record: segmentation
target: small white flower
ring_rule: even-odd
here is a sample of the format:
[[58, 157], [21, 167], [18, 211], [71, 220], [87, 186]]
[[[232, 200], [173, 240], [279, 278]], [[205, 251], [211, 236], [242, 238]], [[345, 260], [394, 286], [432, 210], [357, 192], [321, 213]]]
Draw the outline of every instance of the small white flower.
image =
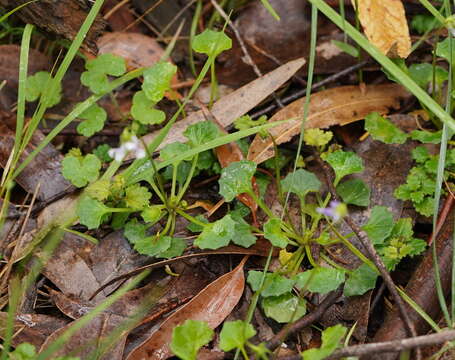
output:
[[126, 155], [126, 151], [124, 147], [120, 146], [122, 147], [117, 148], [113, 148], [108, 151], [108, 153], [110, 157], [115, 159], [115, 161], [121, 162]]
[[142, 148], [138, 148], [140, 149], [137, 149], [135, 154], [137, 159], [140, 159], [146, 157], [146, 151]]

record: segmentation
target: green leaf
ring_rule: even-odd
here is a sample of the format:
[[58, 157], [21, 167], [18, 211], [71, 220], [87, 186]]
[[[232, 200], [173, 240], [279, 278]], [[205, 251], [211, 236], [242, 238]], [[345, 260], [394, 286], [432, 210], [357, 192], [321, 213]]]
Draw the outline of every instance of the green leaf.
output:
[[336, 176], [335, 183], [339, 182], [342, 178], [350, 174], [362, 172], [364, 169], [362, 159], [353, 152], [346, 152], [339, 150], [329, 154], [325, 157], [325, 161], [326, 161], [331, 165], [335, 172]]
[[128, 207], [134, 209], [144, 209], [149, 205], [149, 201], [152, 196], [148, 189], [138, 184], [134, 184], [126, 188], [125, 193], [125, 202]]
[[230, 215], [226, 215], [221, 219], [212, 223], [207, 224], [204, 228], [202, 232], [195, 241], [194, 244], [195, 245], [202, 249], [217, 249], [222, 247], [227, 246], [232, 239], [235, 234], [235, 222]]
[[421, 63], [419, 64], [412, 64], [409, 68], [409, 74], [414, 81], [420, 86], [426, 90], [427, 85], [432, 83], [434, 77], [436, 84], [440, 85], [448, 79], [448, 72], [444, 69], [436, 65], [433, 72], [433, 65], [428, 63]]
[[145, 209], [141, 212], [141, 216], [146, 223], [150, 223], [148, 225], [150, 226], [154, 224], [160, 220], [162, 216], [162, 207], [158, 205], [152, 205], [154, 206], [150, 206], [143, 208]]
[[311, 292], [314, 292], [324, 294], [337, 289], [345, 280], [345, 276], [344, 272], [334, 268], [322, 267], [318, 267], [307, 271], [300, 273], [296, 276], [296, 285], [301, 289], [306, 289]]
[[173, 329], [172, 338], [170, 345], [171, 351], [181, 359], [186, 360], [196, 360], [199, 349], [210, 342], [214, 335], [214, 331], [208, 326], [206, 322], [194, 320], [186, 320], [183, 324], [178, 326]]
[[198, 122], [189, 126], [182, 134], [189, 140], [189, 144], [193, 147], [197, 147], [198, 146], [214, 140], [220, 135], [220, 131], [218, 127], [212, 122], [207, 120], [207, 121]]
[[250, 115], [243, 115], [234, 121], [234, 127], [238, 130], [243, 130], [251, 128], [257, 126], [263, 125], [267, 123], [267, 116], [265, 115], [260, 116], [257, 120], [252, 119]]
[[425, 197], [425, 198], [422, 202], [418, 203], [414, 203], [414, 208], [415, 206], [416, 211], [423, 215], [428, 217], [433, 215], [434, 207], [434, 198], [432, 197]]
[[378, 274], [366, 264], [363, 264], [360, 266], [351, 273], [346, 281], [344, 288], [344, 295], [348, 297], [351, 296], [362, 295], [369, 290], [374, 288], [377, 280]]
[[331, 43], [338, 47], [339, 49], [348, 54], [356, 58], [359, 56], [359, 49], [345, 42], [335, 40], [331, 40]]
[[315, 146], [319, 147], [324, 146], [330, 142], [330, 141], [333, 137], [333, 133], [330, 131], [324, 131], [320, 129], [316, 128], [312, 128], [314, 129], [306, 129], [304, 132], [304, 141], [306, 145], [311, 146]]
[[81, 74], [81, 83], [90, 88], [91, 91], [96, 94], [108, 93], [109, 83], [107, 75], [120, 76], [126, 72], [125, 60], [123, 58], [110, 54], [103, 54], [94, 59], [87, 61], [85, 66], [87, 70]]
[[306, 311], [306, 301], [290, 293], [287, 293], [282, 295], [264, 298], [262, 302], [262, 306], [267, 317], [271, 318], [280, 323], [286, 323], [295, 321], [305, 315]]
[[124, 235], [128, 240], [130, 243], [134, 244], [142, 239], [147, 237], [146, 231], [147, 231], [148, 226], [145, 225], [138, 222], [139, 221], [135, 218], [126, 223], [126, 224], [124, 228]]
[[344, 203], [360, 206], [368, 207], [370, 202], [370, 197], [371, 191], [369, 187], [360, 179], [351, 179], [339, 184], [336, 189], [337, 193], [342, 199]]
[[171, 81], [177, 71], [177, 67], [169, 62], [158, 62], [153, 66], [148, 69], [144, 71], [144, 81], [142, 85], [142, 89], [144, 92], [147, 98], [155, 103], [159, 102], [163, 98], [166, 91], [170, 90]]
[[455, 59], [455, 39], [451, 38], [452, 37], [448, 37], [442, 41], [437, 43], [436, 50], [436, 55], [445, 59], [449, 62], [451, 61], [450, 50], [451, 47], [452, 51], [452, 59]]
[[146, 95], [144, 91], [137, 91], [133, 97], [133, 101], [131, 109], [131, 116], [141, 124], [146, 125], [160, 124], [164, 121], [166, 117], [164, 111], [159, 110], [152, 107], [156, 104], [150, 100]]
[[[194, 233], [198, 232], [202, 232], [204, 228], [203, 226], [191, 222], [187, 225], [187, 229], [192, 232]], [[208, 224], [209, 222], [204, 216], [200, 214], [201, 215], [197, 215], [195, 218], [201, 222]]]
[[426, 14], [416, 14], [412, 19], [411, 23], [411, 27], [415, 30], [420, 34], [424, 34], [426, 32], [442, 26], [442, 24], [438, 21], [432, 15]]
[[162, 236], [159, 235], [155, 236], [145, 237], [138, 240], [134, 243], [134, 249], [140, 254], [151, 256], [157, 256], [162, 253], [169, 249], [171, 245], [171, 237], [167, 236]]
[[102, 201], [107, 199], [110, 195], [110, 181], [108, 180], [99, 180], [92, 183], [85, 189], [85, 193], [91, 197], [97, 200]]
[[109, 162], [113, 160], [109, 155], [108, 153], [111, 148], [108, 144], [101, 144], [94, 149], [96, 150], [93, 150], [93, 154], [97, 156], [102, 162]]
[[278, 218], [271, 218], [263, 225], [264, 233], [264, 237], [270, 241], [272, 245], [277, 247], [284, 248], [288, 245], [288, 238], [282, 230], [281, 227], [282, 221]]
[[105, 110], [101, 107], [96, 104], [94, 104], [83, 112], [79, 117], [86, 120], [78, 124], [77, 129], [78, 133], [84, 136], [89, 137], [99, 131], [103, 129], [105, 122], [107, 118], [107, 114]]
[[79, 218], [81, 224], [87, 226], [88, 229], [95, 229], [99, 227], [102, 221], [104, 215], [110, 212], [109, 208], [100, 202], [85, 195], [79, 202], [77, 209], [77, 215]]
[[418, 163], [423, 163], [427, 161], [430, 157], [430, 155], [427, 148], [423, 146], [419, 146], [412, 150], [411, 155], [412, 153], [412, 158]]
[[84, 157], [76, 157], [72, 155], [68, 154], [62, 161], [62, 174], [64, 178], [68, 180], [77, 187], [82, 187], [86, 186], [89, 182], [93, 182], [98, 178], [101, 167], [101, 163], [99, 159], [93, 154], [89, 154]]
[[[191, 149], [189, 145], [187, 144], [182, 143], [178, 142], [174, 142], [172, 143], [167, 145], [161, 149], [160, 154], [160, 158], [164, 161], [172, 161], [174, 158], [182, 153], [187, 151]], [[180, 161], [174, 163], [174, 165], [176, 165], [180, 163]], [[188, 161], [192, 159], [184, 159]]]
[[370, 217], [366, 225], [365, 224], [362, 228], [367, 234], [372, 243], [376, 245], [382, 243], [390, 234], [392, 230], [393, 226], [393, 215], [386, 207], [382, 206], [376, 206], [372, 209]]
[[[267, 273], [265, 279], [264, 286], [261, 292], [261, 296], [265, 297], [274, 296], [278, 296], [290, 292], [294, 286], [295, 280], [288, 278], [277, 273]], [[259, 271], [249, 271], [247, 281], [250, 285], [253, 291], [257, 291], [260, 290], [260, 284], [262, 279], [263, 273]]]
[[22, 343], [17, 346], [13, 352], [12, 351], [9, 358], [12, 360], [34, 360], [36, 357], [36, 353], [34, 345], [32, 345], [28, 343]]
[[337, 349], [345, 335], [347, 331], [347, 329], [338, 323], [336, 326], [330, 327], [326, 329], [322, 332], [322, 343], [320, 348], [314, 348], [304, 351], [302, 355], [303, 360], [322, 360], [330, 355]]
[[180, 238], [175, 238], [174, 236], [171, 240], [170, 246], [167, 250], [162, 252], [158, 255], [159, 257], [168, 259], [177, 257], [182, 255], [185, 250], [187, 246], [187, 244], [184, 239]]
[[219, 345], [221, 350], [226, 351], [230, 351], [236, 348], [243, 348], [248, 339], [254, 336], [256, 332], [253, 326], [241, 320], [237, 320], [235, 321], [231, 321], [225, 322], [222, 329], [220, 333], [220, 340]]
[[425, 131], [417, 130], [413, 130], [410, 134], [411, 139], [419, 141], [423, 143], [439, 144], [441, 141], [442, 134], [442, 130], [441, 130], [434, 132]]
[[250, 226], [244, 219], [239, 216], [233, 215], [231, 212], [231, 216], [235, 222], [234, 234], [232, 240], [235, 244], [246, 248], [250, 247], [256, 243], [256, 237], [252, 234]]
[[238, 195], [252, 190], [252, 185], [251, 181], [256, 169], [256, 163], [246, 160], [242, 160], [240, 161], [231, 163], [231, 164], [222, 170], [219, 182], [220, 188], [219, 193], [224, 197], [226, 201], [230, 202]]
[[40, 71], [31, 76], [28, 77], [26, 82], [25, 97], [27, 101], [32, 102], [38, 100], [39, 96], [44, 96], [48, 97], [48, 106], [51, 107], [57, 105], [61, 101], [61, 97], [62, 91], [61, 83], [58, 83], [55, 93], [49, 95], [49, 89], [51, 85], [52, 78], [51, 74], [45, 71]]
[[201, 33], [195, 36], [192, 43], [192, 49], [197, 52], [205, 54], [212, 57], [216, 57], [222, 52], [231, 48], [232, 46], [232, 40], [223, 32], [218, 32], [210, 29], [206, 29]]
[[321, 185], [321, 183], [317, 177], [312, 173], [303, 169], [299, 169], [294, 172], [288, 174], [285, 179], [281, 181], [282, 188], [284, 192], [291, 192], [297, 194], [300, 198], [304, 199], [306, 195], [310, 192], [319, 192]]
[[389, 144], [402, 144], [406, 142], [407, 138], [407, 134], [402, 131], [398, 128], [391, 122], [383, 117], [377, 112], [373, 112], [366, 116], [365, 121], [365, 129], [369, 132], [373, 139], [378, 140], [384, 143]]

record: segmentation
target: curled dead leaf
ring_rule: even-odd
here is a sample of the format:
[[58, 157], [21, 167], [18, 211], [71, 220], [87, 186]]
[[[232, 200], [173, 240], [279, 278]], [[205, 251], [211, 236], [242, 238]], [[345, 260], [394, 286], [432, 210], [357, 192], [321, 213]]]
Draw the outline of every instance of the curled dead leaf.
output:
[[[384, 114], [388, 113], [389, 108], [398, 108], [400, 99], [410, 96], [402, 86], [395, 84], [387, 84], [383, 85], [372, 85], [362, 89], [358, 86], [344, 86], [322, 91], [311, 95], [311, 98], [308, 117], [305, 124], [305, 128], [327, 128], [334, 125], [344, 125], [362, 119], [370, 113], [375, 111]], [[273, 116], [269, 122], [296, 118], [292, 121], [269, 129], [270, 136], [264, 138], [257, 134], [249, 149], [248, 160], [260, 163], [274, 156], [274, 145], [272, 137], [277, 145], [287, 142], [300, 133], [301, 123], [305, 98], [301, 98], [288, 105]]]
[[173, 355], [169, 347], [172, 337], [173, 329], [188, 319], [204, 321], [213, 329], [217, 327], [231, 312], [240, 299], [243, 292], [245, 283], [243, 267], [247, 259], [246, 256], [235, 269], [219, 278], [210, 284], [201, 291], [190, 301], [166, 319], [158, 330], [152, 334], [150, 338], [132, 351], [127, 358], [127, 360], [158, 360], [167, 359]]
[[366, 35], [370, 42], [376, 46], [386, 56], [406, 58], [411, 52], [411, 42], [408, 25], [406, 19], [404, 7], [401, 0], [351, 0], [354, 7], [358, 4], [358, 16]]

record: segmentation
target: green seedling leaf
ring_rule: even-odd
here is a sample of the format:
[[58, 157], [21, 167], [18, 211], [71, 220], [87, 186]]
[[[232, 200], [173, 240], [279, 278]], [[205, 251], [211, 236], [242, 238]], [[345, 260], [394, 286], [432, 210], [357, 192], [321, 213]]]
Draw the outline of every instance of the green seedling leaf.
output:
[[328, 154], [325, 158], [325, 162], [326, 161], [331, 165], [335, 172], [336, 177], [335, 182], [336, 184], [344, 177], [351, 174], [356, 173], [362, 172], [364, 169], [362, 159], [353, 152], [347, 152], [340, 150]]
[[[274, 296], [278, 296], [290, 292], [295, 284], [295, 280], [288, 278], [277, 273], [267, 273], [265, 279], [264, 286], [261, 292], [261, 296], [265, 297]], [[250, 285], [253, 291], [259, 291], [263, 273], [259, 271], [249, 271], [247, 279], [248, 284]]]
[[256, 242], [256, 237], [252, 233], [249, 224], [241, 217], [231, 213], [231, 216], [235, 222], [234, 235], [232, 241], [237, 245], [247, 248], [255, 244]]
[[[192, 148], [187, 144], [186, 144], [178, 142], [174, 142], [165, 146], [160, 152], [160, 158], [164, 161], [170, 161], [183, 152], [190, 150]], [[180, 163], [181, 162], [177, 162], [173, 164], [176, 165]], [[189, 157], [188, 159], [184, 159], [187, 161], [191, 160]]]
[[79, 188], [86, 186], [89, 182], [93, 182], [98, 178], [101, 167], [101, 162], [94, 154], [89, 154], [84, 157], [78, 157], [68, 154], [62, 161], [62, 175], [74, 185]]
[[251, 182], [257, 166], [254, 162], [246, 160], [242, 160], [240, 161], [231, 163], [231, 164], [222, 170], [219, 182], [220, 188], [219, 193], [229, 202], [233, 200], [239, 194], [252, 191], [252, 184]]
[[196, 360], [199, 349], [210, 342], [214, 336], [214, 332], [204, 321], [190, 320], [186, 320], [182, 325], [178, 326], [173, 329], [172, 338], [170, 345], [171, 351], [181, 359], [186, 360]]
[[312, 128], [314, 129], [306, 129], [304, 133], [304, 141], [306, 145], [319, 147], [327, 145], [333, 137], [333, 133], [330, 131], [324, 131], [320, 129], [316, 128]]
[[226, 351], [230, 351], [236, 348], [240, 349], [244, 347], [247, 341], [256, 334], [256, 332], [253, 326], [241, 320], [234, 321], [225, 322], [222, 329], [220, 333], [220, 340], [219, 345], [221, 350]]
[[362, 228], [367, 234], [372, 243], [376, 245], [378, 244], [382, 244], [386, 238], [390, 235], [393, 227], [393, 215], [386, 207], [382, 206], [376, 206], [372, 209], [370, 217], [366, 225], [365, 224]]
[[205, 54], [210, 57], [216, 57], [222, 52], [231, 48], [232, 46], [232, 41], [224, 32], [220, 32], [209, 29], [206, 29], [201, 33], [195, 36], [192, 43], [192, 47], [194, 51]]
[[116, 56], [112, 54], [103, 54], [94, 59], [87, 61], [85, 67], [87, 71], [83, 72], [81, 76], [81, 83], [89, 88], [95, 94], [102, 94], [108, 92], [109, 84], [108, 75], [115, 76], [122, 76], [126, 71], [125, 60], [121, 57]]
[[[187, 225], [187, 229], [192, 232], [194, 233], [201, 232], [203, 231], [204, 227], [198, 224], [191, 222]], [[201, 222], [208, 224], [210, 222], [202, 215], [197, 215], [195, 218]]]
[[410, 134], [411, 139], [419, 141], [423, 143], [439, 144], [441, 141], [442, 134], [442, 130], [441, 130], [434, 132], [425, 131], [417, 130], [413, 130]]
[[171, 242], [172, 238], [168, 236], [162, 236], [158, 235], [156, 236], [145, 237], [138, 240], [134, 243], [134, 248], [139, 254], [146, 255], [153, 257], [158, 255], [168, 250], [171, 246]]
[[451, 47], [452, 51], [452, 59], [455, 59], [455, 39], [451, 38], [452, 37], [448, 37], [442, 41], [437, 43], [436, 50], [436, 55], [443, 58], [449, 62], [451, 61], [450, 50]]
[[141, 124], [146, 125], [160, 124], [164, 121], [166, 117], [164, 111], [159, 110], [152, 107], [156, 104], [150, 100], [146, 95], [144, 91], [137, 91], [133, 97], [133, 101], [131, 109], [131, 116]]
[[81, 200], [78, 205], [77, 210], [77, 215], [79, 218], [81, 224], [87, 226], [88, 229], [95, 229], [100, 226], [104, 216], [105, 215], [111, 212], [109, 207], [106, 206], [100, 202], [85, 195]]
[[177, 257], [182, 255], [185, 250], [187, 246], [187, 244], [184, 239], [180, 238], [176, 238], [172, 237], [171, 240], [170, 246], [167, 250], [162, 252], [158, 255], [159, 257], [168, 259]]
[[132, 209], [143, 209], [149, 206], [149, 201], [153, 195], [148, 191], [148, 189], [138, 184], [134, 184], [126, 188], [125, 193], [125, 202], [128, 207]]
[[284, 248], [288, 245], [288, 238], [282, 230], [281, 227], [282, 221], [278, 218], [271, 218], [263, 225], [264, 233], [264, 237], [271, 242], [272, 245], [277, 247]]
[[55, 93], [49, 95], [49, 89], [51, 85], [52, 78], [51, 74], [45, 71], [40, 71], [31, 76], [28, 77], [26, 82], [25, 97], [27, 101], [32, 102], [37, 100], [41, 96], [47, 96], [48, 106], [51, 107], [57, 105], [61, 100], [61, 96], [62, 92], [61, 83], [58, 83]]
[[171, 86], [171, 81], [177, 71], [177, 67], [169, 62], [159, 62], [148, 69], [144, 73], [144, 81], [142, 85], [142, 89], [148, 99], [155, 103], [159, 102], [163, 98], [166, 91], [170, 90]]
[[95, 104], [89, 108], [82, 113], [79, 117], [86, 120], [77, 125], [77, 129], [78, 133], [84, 136], [89, 137], [93, 135], [97, 132], [103, 129], [105, 122], [107, 118], [107, 114], [105, 110], [101, 107]]
[[321, 185], [321, 183], [317, 177], [312, 173], [303, 169], [299, 169], [294, 172], [287, 175], [286, 177], [281, 183], [282, 188], [284, 192], [291, 192], [297, 194], [302, 200], [310, 192], [319, 192]]
[[252, 119], [250, 115], [245, 115], [240, 117], [234, 121], [234, 127], [238, 130], [243, 130], [251, 128], [257, 126], [263, 125], [267, 123], [267, 116], [265, 115], [260, 116], [257, 120]]
[[102, 144], [98, 146], [93, 150], [93, 154], [97, 156], [102, 162], [109, 162], [113, 160], [113, 158], [109, 156], [109, 150], [112, 148], [108, 145], [106, 144]]
[[334, 268], [322, 267], [318, 267], [313, 269], [300, 273], [295, 277], [297, 287], [301, 289], [306, 289], [311, 292], [325, 294], [329, 292], [337, 289], [345, 280], [345, 273], [342, 271]]
[[162, 207], [158, 205], [152, 205], [154, 206], [150, 206], [143, 208], [145, 209], [141, 212], [141, 216], [146, 223], [150, 223], [148, 225], [150, 226], [154, 224], [160, 220], [162, 216]]
[[220, 135], [220, 131], [218, 127], [213, 122], [209, 121], [202, 121], [191, 125], [184, 131], [183, 135], [189, 140], [189, 144], [193, 147], [197, 147], [198, 146], [214, 140]]
[[103, 201], [107, 199], [110, 195], [110, 181], [108, 180], [99, 180], [92, 183], [85, 189], [85, 193], [91, 197], [99, 201]]
[[423, 146], [419, 146], [414, 149], [411, 152], [413, 160], [414, 160], [418, 163], [424, 163], [431, 158], [427, 148]]
[[13, 352], [12, 351], [9, 358], [12, 360], [33, 360], [35, 359], [37, 355], [34, 346], [28, 343], [22, 343], [17, 346]]
[[444, 69], [438, 66], [433, 67], [433, 65], [428, 63], [421, 63], [419, 64], [412, 64], [409, 68], [409, 74], [414, 81], [420, 86], [426, 90], [427, 86], [433, 82], [433, 77], [439, 87], [443, 82], [448, 80], [448, 72]]
[[353, 57], [358, 58], [359, 56], [359, 49], [345, 42], [334, 40], [332, 40], [331, 43], [338, 47], [340, 50], [352, 56]]
[[423, 34], [428, 31], [438, 28], [442, 26], [442, 24], [431, 15], [423, 14], [418, 14], [413, 17], [411, 23], [411, 27], [415, 30], [420, 34]]
[[366, 116], [365, 121], [365, 128], [370, 134], [373, 138], [387, 144], [403, 144], [407, 139], [407, 134], [402, 131], [396, 127], [393, 123], [383, 117], [377, 112], [373, 112]]
[[366, 264], [363, 264], [360, 266], [351, 273], [346, 281], [343, 292], [345, 297], [353, 296], [362, 295], [369, 290], [374, 288], [377, 280], [378, 274]]
[[138, 222], [139, 221], [135, 218], [126, 223], [124, 229], [124, 235], [128, 240], [130, 243], [134, 244], [142, 239], [147, 237], [146, 230], [147, 232], [147, 225], [142, 224]]
[[326, 358], [332, 354], [339, 346], [347, 331], [347, 329], [338, 323], [336, 326], [330, 327], [326, 329], [322, 332], [322, 343], [320, 348], [314, 348], [304, 351], [302, 355], [303, 360], [322, 360]]
[[370, 197], [371, 191], [369, 187], [360, 179], [350, 179], [341, 183], [337, 186], [336, 190], [338, 194], [342, 199], [344, 203], [360, 206], [368, 207], [370, 202]]
[[235, 222], [230, 215], [226, 215], [221, 219], [212, 223], [207, 224], [204, 228], [202, 232], [195, 241], [194, 244], [195, 245], [202, 249], [217, 249], [224, 246], [227, 246], [232, 239], [235, 234]]
[[262, 306], [267, 317], [271, 318], [280, 323], [286, 323], [295, 321], [305, 315], [306, 311], [306, 301], [290, 293], [288, 293], [278, 296], [264, 298], [262, 302]]

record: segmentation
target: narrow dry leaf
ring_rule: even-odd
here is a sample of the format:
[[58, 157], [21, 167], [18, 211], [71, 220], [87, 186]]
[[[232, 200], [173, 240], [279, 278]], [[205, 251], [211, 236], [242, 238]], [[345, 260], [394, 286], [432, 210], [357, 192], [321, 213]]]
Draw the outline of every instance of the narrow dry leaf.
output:
[[172, 337], [172, 332], [175, 327], [181, 324], [188, 319], [204, 321], [213, 329], [217, 327], [227, 317], [238, 302], [244, 290], [244, 276], [243, 267], [247, 258], [246, 256], [237, 267], [232, 271], [222, 276], [210, 284], [199, 293], [193, 299], [170, 316], [164, 321], [159, 329], [146, 341], [140, 345], [129, 354], [127, 360], [158, 360], [167, 359], [173, 355], [169, 347]]
[[[410, 96], [402, 86], [395, 84], [366, 86], [366, 91], [357, 86], [344, 86], [322, 91], [311, 95], [309, 114], [304, 128], [327, 128], [334, 125], [344, 125], [362, 119], [370, 113], [375, 111], [384, 114], [388, 113], [389, 108], [399, 108], [399, 100]], [[258, 134], [253, 141], [249, 149], [248, 160], [260, 163], [274, 156], [274, 144], [271, 137], [275, 139], [277, 145], [287, 142], [300, 133], [301, 123], [305, 98], [301, 98], [288, 105], [273, 116], [269, 121], [278, 121], [295, 118], [295, 120], [269, 129], [270, 136], [263, 138]]]
[[[224, 129], [235, 120], [255, 107], [268, 96], [279, 88], [295, 74], [305, 63], [303, 57], [289, 62], [261, 77], [225, 96], [216, 102], [211, 110], [212, 114], [218, 121]], [[204, 111], [200, 110], [175, 123], [170, 134], [162, 141], [157, 150], [158, 150], [171, 143], [176, 142], [186, 142], [187, 140], [182, 134], [189, 125], [205, 120]], [[146, 144], [150, 144], [158, 134], [159, 130], [143, 137]]]
[[404, 7], [401, 0], [351, 0], [354, 8], [358, 2], [358, 16], [366, 35], [370, 42], [376, 46], [386, 56], [406, 58], [411, 52], [411, 41], [406, 17]]

